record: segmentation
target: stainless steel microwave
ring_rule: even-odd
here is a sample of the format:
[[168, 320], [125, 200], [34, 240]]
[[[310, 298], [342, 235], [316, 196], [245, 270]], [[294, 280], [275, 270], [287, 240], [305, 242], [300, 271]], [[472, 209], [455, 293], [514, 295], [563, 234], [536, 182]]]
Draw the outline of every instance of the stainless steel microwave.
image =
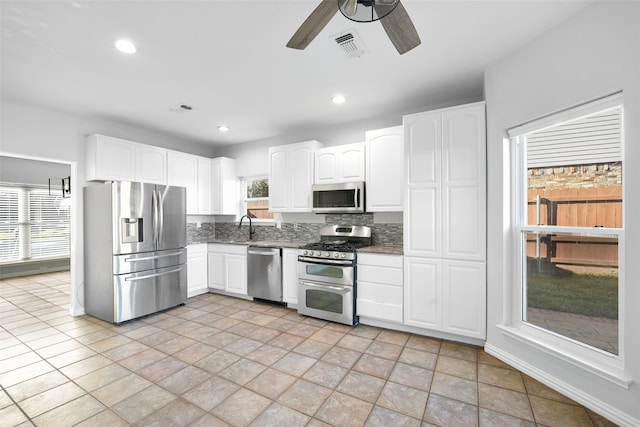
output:
[[346, 182], [344, 183], [320, 184], [316, 184], [312, 186], [313, 200], [313, 206], [312, 211], [316, 213], [365, 213], [365, 182]]

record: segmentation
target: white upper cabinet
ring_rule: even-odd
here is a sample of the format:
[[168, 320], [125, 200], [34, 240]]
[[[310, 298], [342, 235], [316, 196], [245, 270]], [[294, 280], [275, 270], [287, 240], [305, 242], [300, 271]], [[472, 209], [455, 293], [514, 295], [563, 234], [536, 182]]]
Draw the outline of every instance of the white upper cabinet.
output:
[[134, 181], [164, 185], [167, 183], [167, 150], [151, 146], [140, 144], [135, 144], [135, 158]]
[[212, 214], [219, 215], [236, 215], [238, 206], [237, 189], [236, 163], [234, 159], [223, 157], [211, 159], [212, 171]]
[[102, 135], [94, 134], [88, 136], [86, 140], [86, 170], [87, 180], [108, 181], [133, 181], [165, 185], [167, 181], [167, 150], [156, 147]]
[[484, 102], [464, 106], [405, 116], [404, 121], [405, 125], [406, 191], [404, 251], [407, 256], [441, 257], [460, 260], [485, 261], [486, 225], [486, 147]]
[[322, 147], [318, 141], [309, 141], [284, 146], [270, 147], [268, 152], [269, 164], [269, 193], [270, 212], [310, 212], [312, 208], [312, 196], [311, 187], [314, 181], [314, 154], [317, 148]]
[[365, 181], [365, 143], [358, 143], [331, 147], [321, 148], [315, 151], [315, 177], [314, 182], [317, 184], [327, 183], [346, 182]]
[[204, 157], [197, 157], [197, 210], [199, 214], [206, 215], [213, 214], [212, 201], [213, 189], [212, 166], [212, 160]]
[[186, 187], [186, 193], [187, 215], [195, 215], [199, 214], [198, 207], [198, 156], [173, 151], [169, 151], [168, 156], [168, 185]]
[[89, 181], [95, 180], [102, 181], [121, 180], [128, 181], [133, 181], [135, 177], [135, 143], [128, 141], [102, 135], [94, 134], [87, 137], [85, 149], [86, 179]]
[[405, 187], [403, 129], [402, 125], [366, 132], [366, 212], [401, 212], [404, 208], [404, 192], [397, 190]]

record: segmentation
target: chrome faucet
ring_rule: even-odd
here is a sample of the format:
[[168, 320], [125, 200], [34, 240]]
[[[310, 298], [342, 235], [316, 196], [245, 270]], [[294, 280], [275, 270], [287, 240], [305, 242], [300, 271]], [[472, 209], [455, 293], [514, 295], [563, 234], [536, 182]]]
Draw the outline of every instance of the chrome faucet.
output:
[[245, 215], [241, 217], [238, 227], [240, 230], [244, 218], [248, 218], [249, 222], [249, 240], [252, 240], [254, 233], [255, 235], [255, 230], [252, 226], [252, 220], [250, 216], [246, 215]]

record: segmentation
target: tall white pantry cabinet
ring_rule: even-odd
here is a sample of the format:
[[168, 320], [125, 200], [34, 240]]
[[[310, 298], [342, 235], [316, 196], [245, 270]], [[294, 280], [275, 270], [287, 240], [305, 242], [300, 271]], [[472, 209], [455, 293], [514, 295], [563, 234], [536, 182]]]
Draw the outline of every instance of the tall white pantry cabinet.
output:
[[405, 295], [404, 324], [480, 339], [486, 339], [486, 139], [484, 102], [404, 116], [404, 128], [406, 179], [404, 219], [404, 289]]

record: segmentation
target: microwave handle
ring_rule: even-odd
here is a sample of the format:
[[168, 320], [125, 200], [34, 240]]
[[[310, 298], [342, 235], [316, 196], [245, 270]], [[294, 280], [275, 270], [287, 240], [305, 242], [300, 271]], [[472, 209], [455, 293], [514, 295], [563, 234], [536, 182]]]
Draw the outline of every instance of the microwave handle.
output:
[[360, 208], [360, 190], [358, 187], [354, 193], [354, 207], [359, 208]]

